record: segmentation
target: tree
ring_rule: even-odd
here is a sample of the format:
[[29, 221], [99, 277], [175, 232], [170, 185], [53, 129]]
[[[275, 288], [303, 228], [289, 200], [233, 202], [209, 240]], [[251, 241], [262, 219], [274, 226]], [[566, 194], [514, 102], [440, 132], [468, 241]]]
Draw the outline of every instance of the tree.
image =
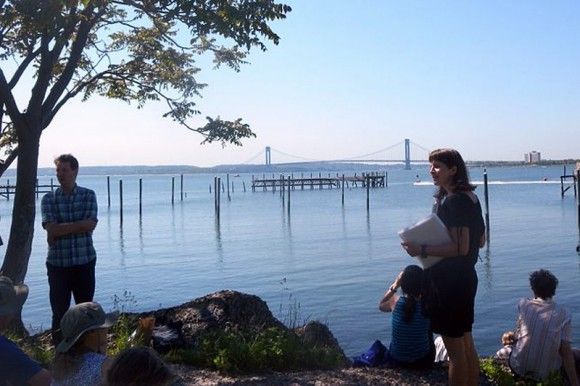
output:
[[[22, 282], [26, 275], [34, 231], [35, 209], [35, 183], [37, 174], [39, 143], [43, 130], [48, 127], [63, 105], [73, 98], [81, 96], [83, 101], [95, 95], [136, 103], [139, 108], [149, 101], [166, 102], [167, 112], [163, 115], [204, 136], [202, 143], [218, 141], [240, 145], [241, 139], [256, 136], [240, 118], [233, 121], [207, 117], [207, 125], [195, 128], [189, 122], [194, 115], [199, 114], [194, 101], [206, 85], [197, 81], [198, 68], [195, 60], [202, 55], [212, 55], [215, 68], [225, 65], [238, 72], [252, 47], [266, 51], [266, 42], [278, 44], [279, 38], [267, 23], [285, 18], [291, 10], [289, 6], [269, 0], [0, 0], [0, 144], [7, 157], [0, 167], [0, 175], [18, 158], [16, 187], [8, 246], [1, 271], [15, 282]], [[19, 104], [14, 88], [25, 82], [32, 82], [32, 88], [26, 104]]]

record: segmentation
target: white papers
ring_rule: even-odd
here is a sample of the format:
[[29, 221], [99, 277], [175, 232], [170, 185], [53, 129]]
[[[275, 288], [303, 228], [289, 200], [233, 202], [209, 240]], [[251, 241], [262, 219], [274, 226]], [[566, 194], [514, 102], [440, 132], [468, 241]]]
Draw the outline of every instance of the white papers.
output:
[[[398, 232], [399, 237], [405, 242], [409, 242], [422, 245], [438, 246], [451, 242], [450, 236], [446, 227], [436, 214], [430, 214], [430, 215], [411, 226], [405, 228]], [[429, 256], [425, 258], [419, 256], [415, 257], [424, 269], [429, 268], [443, 259], [443, 257]]]

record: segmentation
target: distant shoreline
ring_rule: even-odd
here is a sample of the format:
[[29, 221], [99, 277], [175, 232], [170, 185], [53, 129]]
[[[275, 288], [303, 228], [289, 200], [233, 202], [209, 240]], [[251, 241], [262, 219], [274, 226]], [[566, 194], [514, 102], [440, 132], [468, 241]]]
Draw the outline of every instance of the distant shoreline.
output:
[[[336, 163], [318, 162], [316, 163], [293, 163], [266, 165], [256, 164], [245, 165], [241, 164], [233, 165], [219, 165], [211, 167], [199, 167], [191, 165], [164, 165], [150, 166], [144, 165], [122, 166], [81, 166], [82, 174], [87, 175], [133, 175], [156, 174], [192, 174], [215, 173], [268, 173], [291, 172], [335, 172], [349, 170], [356, 172], [398, 170], [405, 168], [403, 164], [352, 163]], [[569, 165], [571, 173], [574, 169], [575, 163], [580, 160], [567, 159], [565, 160], [546, 160], [533, 164], [528, 164], [522, 161], [465, 161], [469, 167], [503, 167], [524, 166], [528, 167], [549, 166], [560, 166]], [[54, 176], [54, 167], [43, 167], [38, 169], [38, 176]], [[15, 177], [15, 169], [10, 168], [4, 173], [3, 177]]]

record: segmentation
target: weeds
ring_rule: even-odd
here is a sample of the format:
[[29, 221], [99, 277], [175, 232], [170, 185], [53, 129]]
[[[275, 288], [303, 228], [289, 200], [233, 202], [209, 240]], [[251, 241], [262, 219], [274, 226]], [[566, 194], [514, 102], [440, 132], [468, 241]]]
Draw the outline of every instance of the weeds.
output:
[[307, 323], [310, 317], [301, 318], [301, 304], [294, 296], [287, 284], [287, 280], [284, 276], [279, 282], [281, 287], [280, 302], [278, 309], [278, 319], [291, 330]]
[[480, 360], [480, 369], [486, 376], [496, 384], [503, 386], [557, 386], [564, 385], [565, 383], [562, 376], [559, 371], [554, 371], [549, 374], [547, 378], [539, 382], [530, 378], [525, 378], [517, 377], [504, 365], [493, 358], [485, 358]]
[[182, 362], [201, 367], [209, 367], [227, 373], [239, 373], [258, 372], [274, 370], [279, 371], [295, 370], [307, 368], [316, 369], [325, 369], [339, 367], [342, 363], [342, 357], [339, 352], [326, 348], [305, 346], [299, 337], [291, 331], [287, 331], [273, 327], [265, 330], [253, 336], [247, 333], [219, 331], [207, 334], [200, 338], [195, 350], [174, 350], [168, 354], [167, 360], [174, 362]]

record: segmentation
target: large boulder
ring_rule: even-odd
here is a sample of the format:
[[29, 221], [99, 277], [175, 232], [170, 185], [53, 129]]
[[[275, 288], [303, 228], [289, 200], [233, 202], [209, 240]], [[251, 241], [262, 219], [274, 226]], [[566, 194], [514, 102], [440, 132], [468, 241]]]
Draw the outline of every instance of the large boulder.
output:
[[275, 318], [264, 301], [256, 296], [229, 290], [223, 290], [196, 299], [178, 306], [141, 314], [142, 317], [149, 315], [155, 316], [157, 325], [179, 326], [187, 345], [194, 345], [198, 337], [202, 334], [218, 330], [231, 331], [245, 331], [255, 333], [271, 327], [286, 328], [282, 323]]

